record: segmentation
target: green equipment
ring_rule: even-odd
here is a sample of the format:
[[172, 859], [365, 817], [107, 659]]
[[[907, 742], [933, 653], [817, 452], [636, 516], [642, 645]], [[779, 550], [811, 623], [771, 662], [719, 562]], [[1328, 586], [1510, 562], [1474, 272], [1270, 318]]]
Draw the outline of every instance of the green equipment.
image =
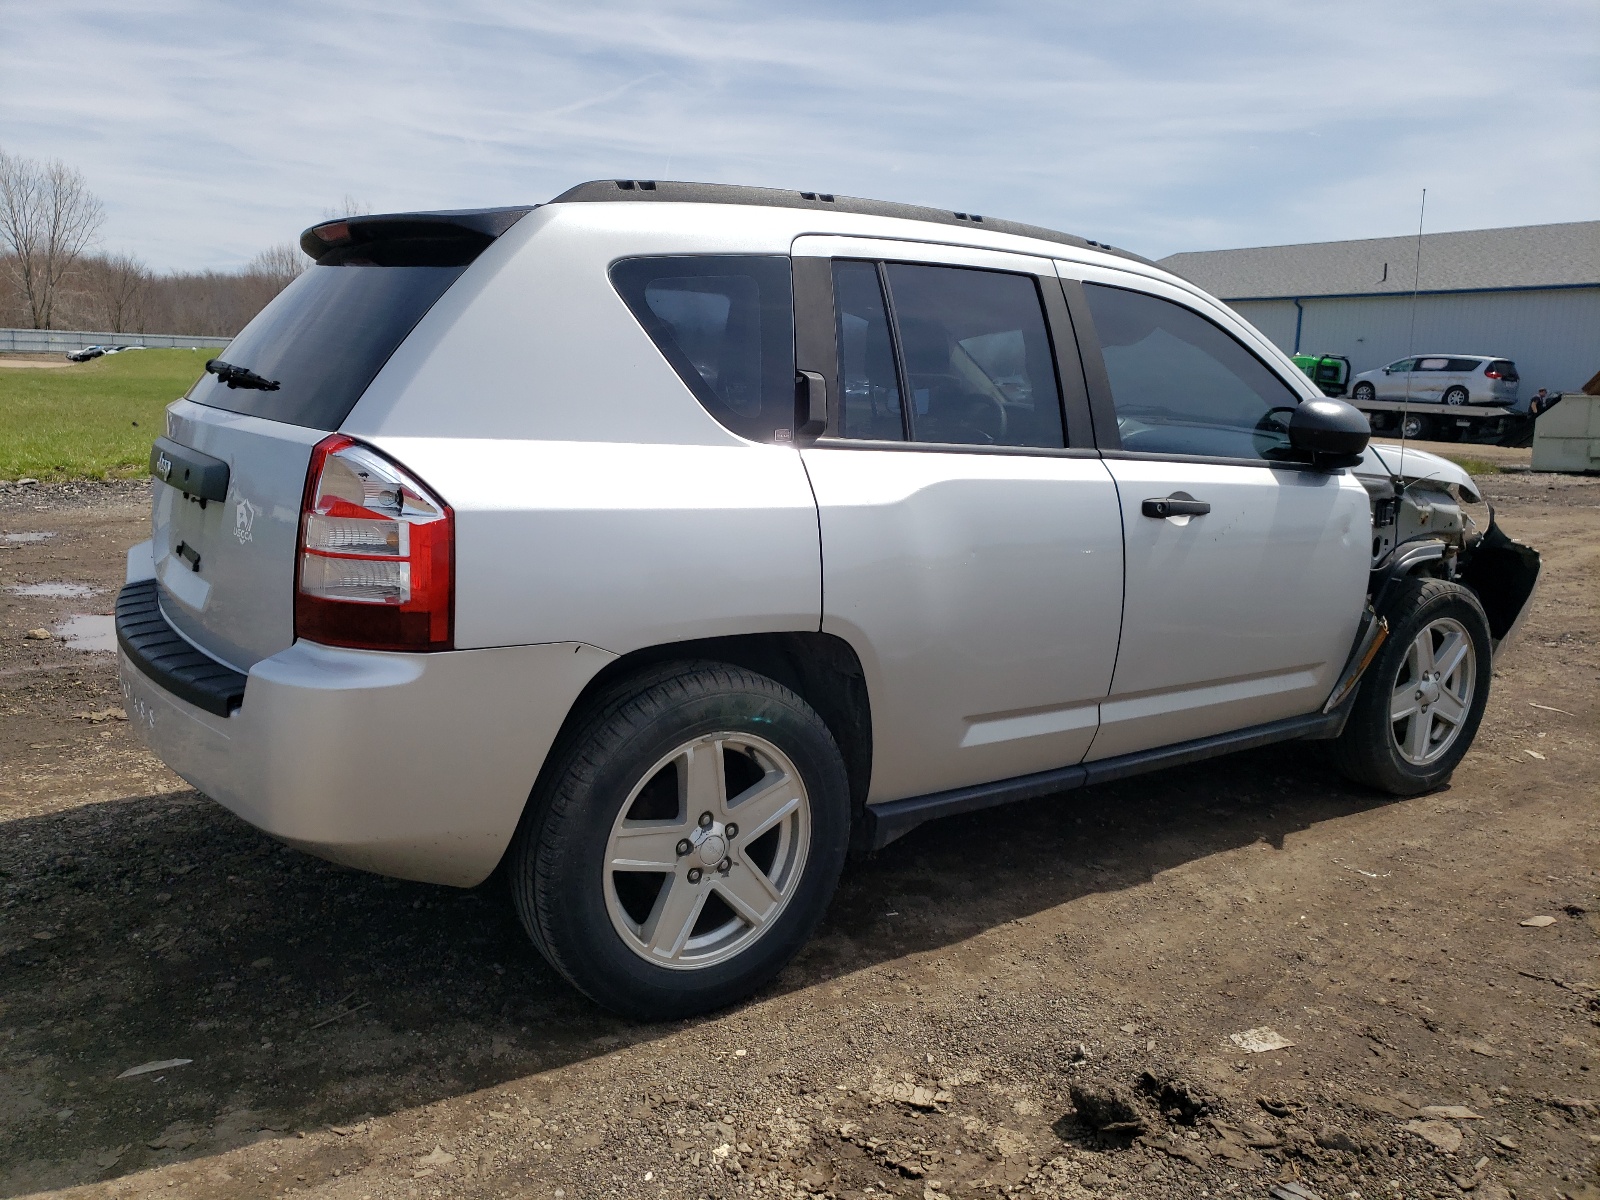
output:
[[1326, 395], [1332, 397], [1344, 397], [1350, 379], [1351, 365], [1347, 357], [1335, 355], [1314, 356], [1296, 353], [1292, 358], [1295, 363], [1320, 389]]

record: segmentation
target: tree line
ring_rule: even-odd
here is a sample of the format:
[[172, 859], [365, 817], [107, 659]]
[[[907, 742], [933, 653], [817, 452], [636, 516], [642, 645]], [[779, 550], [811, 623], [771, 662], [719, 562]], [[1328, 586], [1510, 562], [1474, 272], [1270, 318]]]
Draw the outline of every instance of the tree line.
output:
[[[243, 270], [156, 273], [134, 256], [95, 249], [105, 210], [78, 171], [59, 161], [42, 162], [12, 155], [0, 147], [0, 327], [79, 330], [124, 333], [171, 333], [204, 336], [233, 336], [310, 263], [296, 245], [284, 243], [260, 252]], [[360, 208], [346, 198], [348, 212]]]

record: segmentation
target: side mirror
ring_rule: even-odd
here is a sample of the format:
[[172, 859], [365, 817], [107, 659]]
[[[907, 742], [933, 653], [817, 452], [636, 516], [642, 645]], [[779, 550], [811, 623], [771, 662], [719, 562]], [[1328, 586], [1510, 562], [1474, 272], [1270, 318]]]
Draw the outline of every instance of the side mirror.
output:
[[1291, 448], [1299, 459], [1324, 468], [1350, 467], [1359, 463], [1370, 439], [1371, 427], [1366, 415], [1349, 403], [1332, 398], [1302, 401], [1290, 417], [1288, 432]]
[[1387, 366], [1383, 368], [1383, 372], [1386, 376], [1392, 374], [1392, 369]]

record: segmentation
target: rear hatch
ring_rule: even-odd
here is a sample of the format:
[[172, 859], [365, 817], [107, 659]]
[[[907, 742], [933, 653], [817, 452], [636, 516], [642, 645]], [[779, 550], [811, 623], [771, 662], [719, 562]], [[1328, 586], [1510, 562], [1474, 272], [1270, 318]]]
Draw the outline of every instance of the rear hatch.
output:
[[[315, 261], [240, 333], [187, 394], [168, 409], [166, 441], [152, 451], [153, 492], [153, 546], [161, 608], [168, 621], [201, 650], [243, 672], [294, 641], [294, 583], [300, 512], [311, 453], [318, 440], [338, 430], [371, 381], [424, 315], [490, 243], [529, 210], [515, 209], [352, 218], [313, 228], [300, 243]], [[184, 469], [210, 471], [204, 487], [194, 473], [185, 486]]]
[[1502, 359], [1489, 362], [1485, 368], [1485, 376], [1490, 384], [1492, 394], [1499, 398], [1515, 398], [1519, 388], [1520, 378], [1514, 362]]

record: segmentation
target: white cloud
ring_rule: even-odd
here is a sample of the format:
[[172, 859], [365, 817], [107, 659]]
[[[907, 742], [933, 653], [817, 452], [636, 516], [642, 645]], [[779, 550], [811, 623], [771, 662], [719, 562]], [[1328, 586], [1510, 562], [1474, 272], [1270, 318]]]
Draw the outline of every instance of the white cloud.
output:
[[668, 177], [816, 188], [966, 209], [1059, 226], [1156, 256], [1173, 250], [1404, 232], [1427, 185], [1432, 229], [1592, 218], [1600, 186], [1598, 20], [1589, 0], [1272, 3], [1022, 3], [737, 4], [723, 0], [573, 3], [474, 0], [448, 5], [291, 0], [271, 5], [123, 1], [46, 6], [7, 29], [7, 69], [0, 76], [0, 126], [8, 150], [66, 159], [83, 170], [112, 213], [104, 240], [163, 266], [231, 265], [297, 233], [346, 193], [382, 209], [535, 202], [589, 177]]

